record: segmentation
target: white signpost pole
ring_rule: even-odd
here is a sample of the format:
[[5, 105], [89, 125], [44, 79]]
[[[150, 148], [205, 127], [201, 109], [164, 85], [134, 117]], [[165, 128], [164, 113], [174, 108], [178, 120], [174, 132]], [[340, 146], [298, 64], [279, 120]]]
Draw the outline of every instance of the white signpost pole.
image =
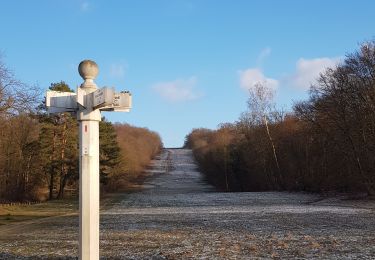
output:
[[91, 94], [97, 90], [97, 87], [93, 80], [94, 80], [98, 73], [98, 67], [95, 62], [86, 60], [79, 63], [79, 73], [84, 80], [80, 87], [82, 91], [78, 91], [78, 95], [83, 95], [84, 107], [80, 106], [77, 116], [79, 123], [79, 145], [80, 153], [79, 157], [80, 173], [79, 205], [80, 209], [79, 232], [79, 259], [84, 260], [99, 260], [99, 123], [101, 116], [99, 109], [93, 109], [93, 99]]
[[49, 113], [77, 112], [77, 118], [79, 122], [79, 171], [80, 175], [79, 182], [79, 206], [80, 210], [79, 221], [79, 260], [99, 260], [99, 178], [99, 121], [101, 121], [101, 115], [100, 110], [107, 111], [118, 111], [129, 112], [132, 104], [132, 95], [128, 92], [115, 93], [113, 88], [106, 88], [98, 89], [94, 81], [99, 71], [97, 64], [93, 61], [85, 60], [79, 64], [78, 68], [80, 76], [85, 80], [77, 90], [77, 93], [52, 91], [47, 91], [46, 96], [46, 106]]

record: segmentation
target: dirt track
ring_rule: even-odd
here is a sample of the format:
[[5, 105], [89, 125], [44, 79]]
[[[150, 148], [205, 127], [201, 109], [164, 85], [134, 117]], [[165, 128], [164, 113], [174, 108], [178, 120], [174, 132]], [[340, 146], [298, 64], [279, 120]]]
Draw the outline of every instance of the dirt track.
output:
[[[181, 149], [164, 151], [159, 159], [154, 161], [150, 173], [154, 176], [147, 180], [143, 191], [137, 193], [117, 195], [101, 214], [101, 255], [103, 259], [266, 259], [278, 258], [289, 259], [319, 258], [324, 259], [375, 259], [375, 201], [359, 201], [343, 200], [339, 198], [323, 199], [315, 195], [299, 193], [280, 193], [276, 192], [258, 193], [225, 193], [215, 192], [213, 188], [205, 183], [197, 170], [190, 151]], [[0, 227], [0, 258], [5, 259], [73, 259], [77, 256], [78, 242], [78, 215], [50, 218], [16, 225], [12, 227]]]

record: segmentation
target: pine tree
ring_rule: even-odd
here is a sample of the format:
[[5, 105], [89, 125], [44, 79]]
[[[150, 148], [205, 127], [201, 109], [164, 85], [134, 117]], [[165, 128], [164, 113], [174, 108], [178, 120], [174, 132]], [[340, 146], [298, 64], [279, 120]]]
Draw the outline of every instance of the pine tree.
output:
[[[55, 115], [40, 114], [41, 130], [39, 140], [40, 145], [43, 156], [43, 169], [46, 174], [49, 188], [49, 198], [53, 200], [53, 190], [58, 187], [58, 198], [63, 198], [66, 184], [71, 180], [78, 178], [78, 137], [76, 120], [68, 113], [63, 113]], [[51, 91], [73, 92], [65, 82], [62, 81], [58, 83], [52, 83], [49, 88]]]
[[113, 175], [120, 163], [121, 158], [120, 155], [120, 149], [117, 140], [116, 132], [111, 122], [109, 122], [103, 117], [99, 125], [99, 133], [100, 155], [100, 180], [102, 184], [107, 184], [109, 178]]

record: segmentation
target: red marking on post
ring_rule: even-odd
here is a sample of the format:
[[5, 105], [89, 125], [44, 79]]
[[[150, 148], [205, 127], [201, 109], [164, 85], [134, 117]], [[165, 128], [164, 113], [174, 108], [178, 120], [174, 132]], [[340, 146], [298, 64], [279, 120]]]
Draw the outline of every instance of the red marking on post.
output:
[[85, 125], [85, 132], [87, 132], [87, 125]]

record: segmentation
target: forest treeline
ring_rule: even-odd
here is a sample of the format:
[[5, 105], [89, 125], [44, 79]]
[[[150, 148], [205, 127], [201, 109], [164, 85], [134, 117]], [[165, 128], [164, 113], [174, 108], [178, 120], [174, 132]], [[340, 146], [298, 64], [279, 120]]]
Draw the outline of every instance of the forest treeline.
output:
[[[0, 59], [0, 201], [34, 201], [50, 199], [63, 198], [67, 193], [78, 192], [79, 171], [78, 166], [78, 123], [74, 116], [68, 113], [53, 115], [47, 115], [44, 103], [40, 99], [41, 93], [39, 88], [27, 85], [17, 80], [13, 74]], [[102, 190], [112, 192], [127, 188], [143, 171], [149, 162], [160, 150], [162, 146], [161, 140], [158, 134], [145, 128], [136, 127], [125, 124], [113, 124], [104, 119], [100, 123], [100, 178]], [[72, 91], [66, 83], [59, 82], [50, 84], [49, 89], [59, 91]]]
[[195, 129], [186, 137], [185, 146], [192, 148], [197, 162], [209, 181], [221, 190], [232, 191], [300, 190], [304, 191], [323, 192], [327, 191], [375, 193], [375, 40], [361, 45], [358, 51], [346, 56], [344, 60], [334, 68], [330, 68], [320, 75], [316, 83], [311, 86], [308, 99], [294, 104], [293, 110], [287, 113], [276, 109], [273, 100], [274, 92], [263, 83], [258, 84], [249, 90], [248, 108], [235, 123], [228, 123], [220, 125], [217, 130]]

